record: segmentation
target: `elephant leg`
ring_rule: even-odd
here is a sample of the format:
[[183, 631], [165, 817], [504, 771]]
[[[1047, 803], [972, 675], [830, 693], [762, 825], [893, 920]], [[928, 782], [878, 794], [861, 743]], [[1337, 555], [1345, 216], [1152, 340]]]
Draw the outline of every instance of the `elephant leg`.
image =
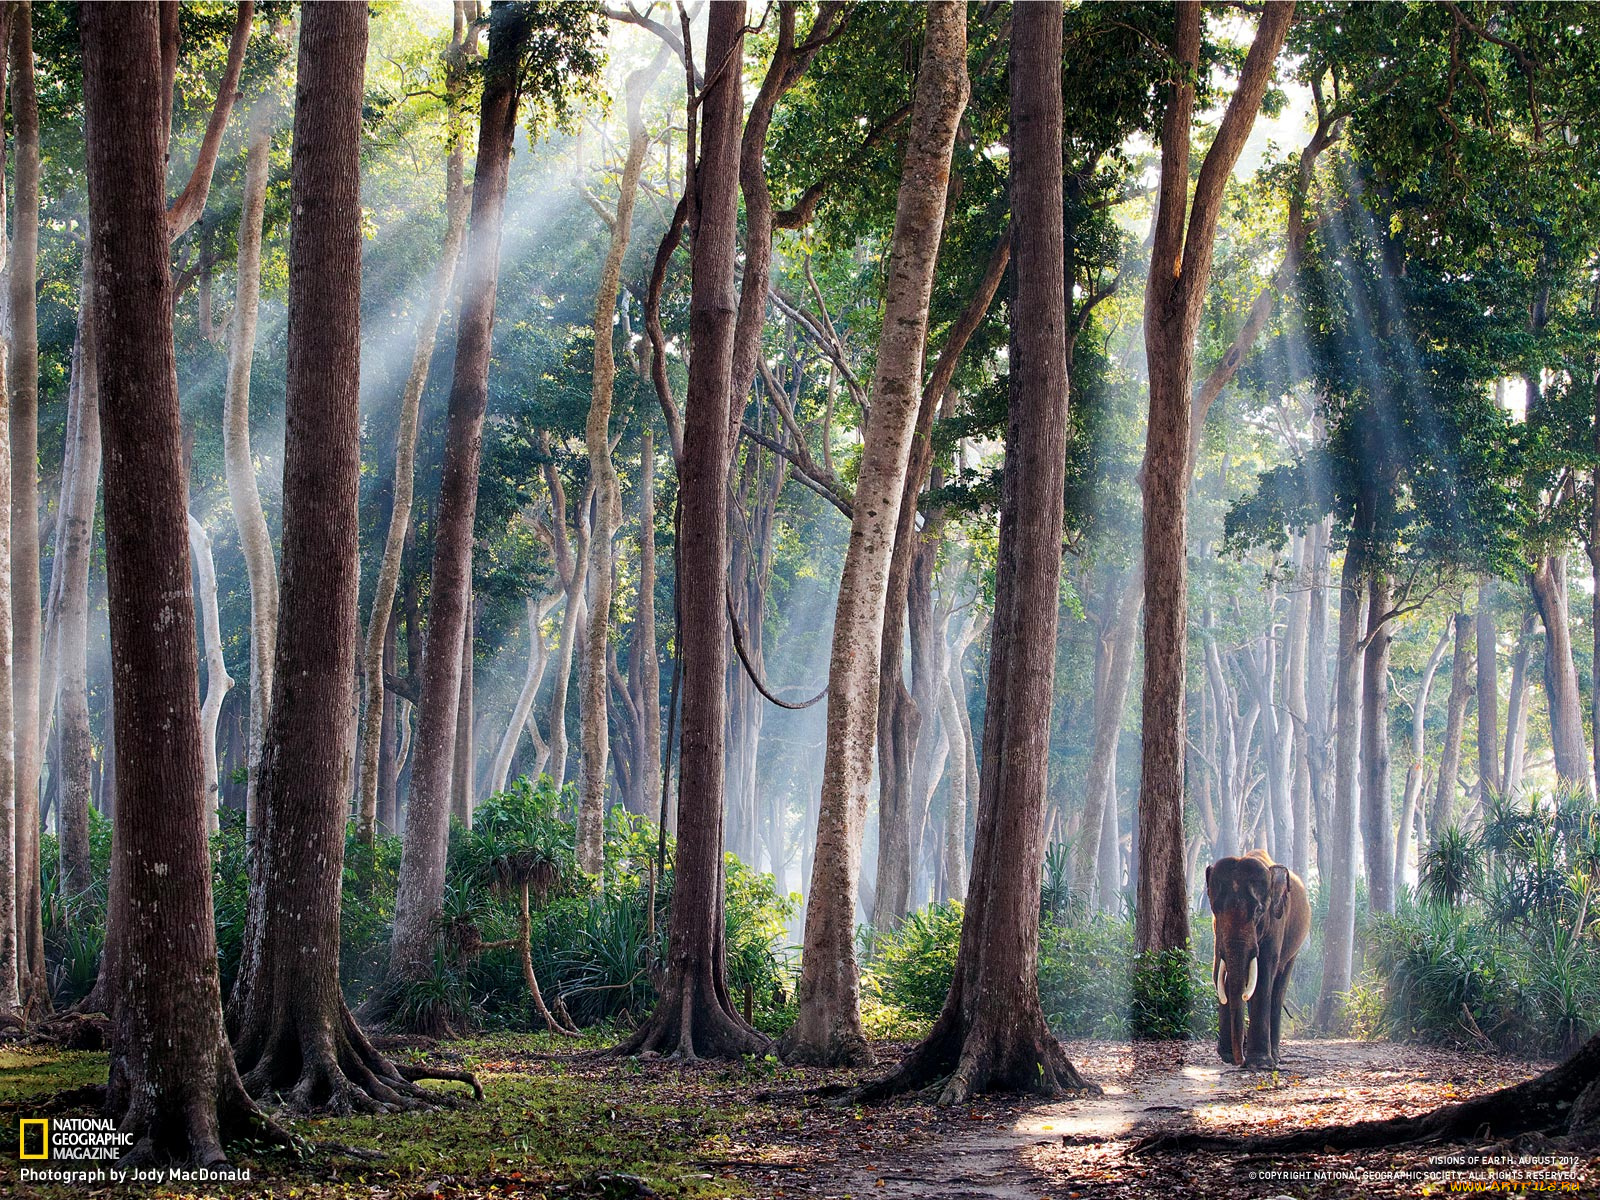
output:
[[1249, 1018], [1246, 1041], [1246, 1067], [1258, 1069], [1273, 1067], [1273, 999], [1276, 989], [1277, 964], [1275, 958], [1267, 953], [1260, 953], [1257, 964], [1257, 987], [1248, 1005]]
[[1296, 960], [1292, 958], [1278, 972], [1273, 988], [1271, 1030], [1271, 1047], [1273, 1063], [1276, 1067], [1280, 1057], [1282, 1015], [1286, 1000], [1289, 983]]
[[1233, 1061], [1233, 1055], [1230, 1028], [1230, 1011], [1226, 1004], [1218, 1003], [1218, 1025], [1219, 1031], [1217, 1047], [1218, 1053], [1222, 1061], [1231, 1065]]

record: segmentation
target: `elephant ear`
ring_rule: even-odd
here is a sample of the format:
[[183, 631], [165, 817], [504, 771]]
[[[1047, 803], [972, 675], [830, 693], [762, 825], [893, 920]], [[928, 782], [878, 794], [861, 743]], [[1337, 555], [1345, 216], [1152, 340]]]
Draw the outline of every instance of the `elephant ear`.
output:
[[1271, 916], [1275, 920], [1281, 920], [1286, 912], [1290, 887], [1290, 872], [1288, 866], [1276, 864], [1270, 867], [1269, 898]]

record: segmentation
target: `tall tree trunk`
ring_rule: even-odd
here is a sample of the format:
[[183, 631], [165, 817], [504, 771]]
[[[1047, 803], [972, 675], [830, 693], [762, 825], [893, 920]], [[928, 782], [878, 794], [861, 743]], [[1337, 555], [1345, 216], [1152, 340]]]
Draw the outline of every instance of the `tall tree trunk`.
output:
[[249, 581], [251, 603], [250, 648], [250, 724], [246, 800], [247, 822], [253, 830], [258, 824], [257, 785], [273, 682], [273, 659], [278, 617], [278, 580], [271, 537], [262, 509], [250, 439], [250, 389], [259, 310], [262, 236], [273, 126], [272, 109], [264, 100], [252, 111], [239, 225], [235, 299], [224, 400], [223, 440], [225, 478]]
[[[20, 950], [17, 919], [18, 877], [15, 760], [16, 729], [14, 720], [11, 576], [8, 568], [11, 560], [11, 473], [10, 434], [9, 347], [0, 336], [0, 403], [6, 411], [0, 414], [0, 568], [0, 599], [0, 1013], [14, 1014], [22, 1003], [19, 988]], [[0, 234], [0, 284], [9, 289], [8, 239]], [[5, 211], [4, 129], [0, 127], [0, 214]], [[10, 9], [0, 8], [0, 47], [9, 43]], [[7, 57], [0, 52], [0, 94], [4, 93]]]
[[1453, 622], [1446, 626], [1428, 660], [1413, 703], [1410, 755], [1405, 784], [1405, 793], [1395, 858], [1393, 892], [1397, 898], [1416, 883], [1415, 871], [1411, 860], [1411, 851], [1416, 841], [1415, 830], [1420, 823], [1420, 804], [1425, 774], [1425, 742], [1427, 706], [1436, 672], [1442, 661], [1444, 652], [1453, 640]]
[[61, 506], [61, 533], [57, 553], [61, 563], [61, 590], [56, 620], [61, 764], [60, 857], [62, 878], [68, 894], [80, 894], [92, 885], [88, 816], [93, 752], [89, 713], [88, 668], [89, 581], [96, 502], [101, 462], [98, 373], [93, 312], [93, 279], [87, 268], [80, 303], [78, 344], [68, 413], [71, 471], [63, 470], [65, 492]]
[[1375, 570], [1369, 592], [1369, 609], [1363, 672], [1361, 827], [1370, 907], [1377, 913], [1394, 912], [1395, 837], [1392, 821], [1391, 753], [1388, 716], [1389, 698], [1388, 673], [1392, 637], [1388, 616], [1392, 601], [1392, 583], [1386, 571]]
[[610, 426], [615, 378], [614, 325], [623, 259], [629, 245], [639, 181], [650, 142], [641, 114], [646, 91], [666, 63], [664, 50], [650, 65], [629, 75], [626, 85], [628, 146], [618, 186], [618, 197], [596, 295], [593, 319], [594, 349], [591, 396], [585, 438], [596, 499], [593, 532], [589, 547], [589, 607], [585, 654], [581, 663], [580, 706], [582, 765], [576, 848], [579, 868], [590, 875], [599, 874], [602, 864], [608, 742], [607, 693], [607, 651], [612, 591], [612, 544], [620, 519], [620, 493], [610, 447]]
[[1467, 613], [1453, 614], [1454, 646], [1446, 726], [1435, 795], [1429, 812], [1428, 837], [1435, 845], [1453, 817], [1460, 769], [1461, 747], [1467, 705], [1472, 697], [1473, 681], [1469, 676], [1472, 664], [1472, 640], [1474, 633]]
[[1289, 721], [1292, 765], [1291, 794], [1293, 837], [1289, 860], [1291, 869], [1303, 879], [1310, 877], [1312, 791], [1307, 728], [1309, 709], [1307, 683], [1310, 620], [1313, 588], [1311, 555], [1313, 534], [1307, 531], [1296, 538], [1295, 561], [1296, 588], [1291, 599], [1287, 638], [1289, 659], [1286, 672], [1286, 703]]
[[1146, 297], [1145, 343], [1151, 383], [1144, 480], [1145, 663], [1140, 811], [1141, 834], [1135, 942], [1139, 951], [1180, 949], [1188, 945], [1189, 930], [1183, 835], [1187, 586], [1187, 517], [1194, 345], [1207, 290], [1224, 185], [1250, 133], [1293, 13], [1293, 1], [1275, 0], [1265, 6], [1233, 96], [1202, 165], [1190, 200], [1190, 140], [1201, 45], [1199, 4], [1178, 6], [1173, 57], [1184, 69], [1174, 77], [1161, 131], [1161, 184]]
[[1111, 785], [1137, 635], [1138, 616], [1143, 599], [1141, 571], [1136, 567], [1113, 602], [1115, 608], [1102, 616], [1097, 647], [1101, 665], [1095, 679], [1092, 739], [1086, 775], [1083, 814], [1083, 832], [1075, 847], [1073, 873], [1076, 888], [1087, 897], [1096, 894], [1099, 864], [1104, 858], [1100, 845], [1102, 828], [1107, 822], [1103, 808], [1112, 801]]
[[1326, 518], [1311, 530], [1310, 610], [1307, 629], [1306, 674], [1306, 756], [1310, 785], [1311, 816], [1317, 826], [1316, 855], [1319, 876], [1325, 881], [1331, 879], [1331, 850], [1334, 840], [1329, 781], [1337, 772], [1328, 770], [1331, 737], [1326, 645], [1328, 627], [1331, 519]]
[[654, 812], [661, 793], [660, 663], [657, 642], [655, 594], [657, 572], [656, 567], [655, 525], [656, 514], [654, 434], [647, 416], [641, 433], [640, 452], [639, 584], [629, 655], [629, 677], [640, 718], [641, 737], [636, 749], [635, 786], [643, 811]]
[[109, 904], [116, 936], [109, 945], [112, 1038], [107, 1107], [132, 1145], [123, 1162], [221, 1163], [226, 1137], [276, 1133], [244, 1093], [223, 1033], [205, 820], [193, 601], [186, 531], [187, 518], [168, 257], [160, 30], [156, 5], [90, 5], [79, 15], [83, 48], [89, 207], [105, 460], [105, 515], [119, 788]]
[[560, 592], [537, 600], [531, 596], [525, 599], [529, 642], [529, 660], [523, 683], [506, 730], [490, 768], [487, 791], [491, 794], [505, 790], [514, 754], [531, 714], [533, 702], [544, 677], [549, 660], [541, 629], [542, 622], [559, 601]]
[[458, 0], [455, 6], [455, 29], [446, 57], [446, 88], [451, 140], [446, 163], [446, 224], [439, 260], [418, 327], [410, 370], [402, 393], [396, 430], [393, 503], [373, 595], [362, 654], [364, 689], [357, 833], [368, 843], [372, 839], [379, 781], [378, 754], [387, 694], [383, 678], [384, 654], [413, 507], [415, 453], [421, 401], [446, 303], [451, 292], [467, 221], [468, 199], [464, 182], [464, 123], [461, 112], [465, 62], [478, 35], [469, 34], [466, 5]]
[[966, 699], [964, 656], [977, 630], [976, 613], [969, 613], [959, 634], [952, 640], [948, 638], [940, 701], [941, 717], [950, 739], [949, 765], [942, 875], [942, 899], [964, 899], [967, 889], [966, 829], [968, 804], [976, 796], [970, 789], [969, 761], [973, 760], [969, 721], [965, 719]]
[[468, 830], [471, 826], [475, 794], [475, 753], [474, 742], [475, 720], [473, 690], [475, 659], [475, 622], [476, 606], [469, 577], [462, 642], [459, 692], [456, 706], [450, 791], [450, 816]]
[[[354, 699], [359, 584], [360, 366], [360, 222], [359, 162], [367, 13], [361, 6], [327, 5], [306, 9], [301, 22], [291, 181], [283, 547], [284, 584], [276, 653], [274, 692], [262, 765], [258, 850], [263, 866], [251, 889], [246, 936], [251, 945], [229, 1011], [235, 1054], [248, 1093], [282, 1096], [291, 1110], [346, 1112], [419, 1104], [427, 1096], [372, 1047], [346, 1007], [339, 988], [340, 894], [348, 798], [345, 789], [355, 730], [348, 718]], [[329, 262], [350, 263], [350, 270], [329, 272]]]
[[1329, 841], [1324, 882], [1329, 891], [1329, 905], [1325, 928], [1323, 974], [1315, 1025], [1326, 1032], [1342, 1024], [1342, 997], [1351, 984], [1355, 921], [1355, 883], [1362, 704], [1363, 575], [1362, 552], [1352, 543], [1346, 547], [1341, 579], [1335, 691], [1335, 778], [1330, 822], [1321, 829], [1321, 840]]
[[1528, 704], [1527, 699], [1527, 670], [1534, 617], [1533, 609], [1525, 607], [1521, 618], [1516, 649], [1514, 653], [1508, 691], [1507, 722], [1501, 794], [1512, 796], [1520, 791], [1523, 776]]
[[817, 844], [809, 890], [797, 1020], [783, 1041], [786, 1060], [821, 1065], [871, 1062], [872, 1056], [861, 1030], [853, 913], [879, 704], [879, 673], [890, 566], [921, 394], [921, 375], [933, 278], [942, 229], [955, 133], [967, 100], [965, 8], [959, 4], [930, 3], [890, 251], [885, 310], [872, 391], [874, 412], [865, 436], [853, 506], [851, 536], [841, 576], [830, 658], [827, 734]]
[[1122, 906], [1122, 877], [1120, 849], [1120, 819], [1116, 778], [1116, 763], [1113, 757], [1107, 781], [1097, 867], [1097, 889], [1092, 898], [1099, 911], [1113, 914], [1120, 913]]
[[1476, 681], [1478, 758], [1480, 795], [1486, 800], [1489, 792], [1497, 792], [1500, 775], [1499, 760], [1498, 697], [1499, 684], [1496, 618], [1494, 608], [1496, 587], [1494, 578], [1486, 577], [1480, 580], [1475, 620], [1477, 677]]
[[201, 725], [207, 821], [208, 832], [216, 832], [219, 826], [218, 809], [221, 802], [218, 780], [216, 737], [224, 699], [236, 681], [227, 673], [222, 644], [221, 622], [218, 611], [217, 578], [210, 537], [202, 524], [190, 514], [188, 520], [188, 537], [196, 568], [196, 593], [199, 604], [206, 666], [207, 685], [201, 708]]
[[[590, 557], [588, 552], [592, 530], [591, 519], [593, 492], [591, 488], [586, 490], [575, 514], [575, 542], [565, 572], [566, 597], [560, 641], [555, 662], [549, 723], [549, 774], [559, 788], [566, 776], [569, 742], [567, 727], [568, 694], [573, 664], [583, 623]], [[553, 522], [565, 522], [565, 505], [555, 468], [552, 463], [547, 469], [554, 501]]]
[[619, 1048], [622, 1053], [657, 1051], [683, 1058], [733, 1058], [762, 1051], [769, 1042], [736, 1013], [726, 983], [723, 886], [727, 632], [722, 582], [728, 574], [728, 478], [731, 449], [729, 400], [736, 310], [733, 288], [737, 225], [739, 129], [743, 109], [741, 84], [746, 10], [743, 0], [711, 6], [706, 43], [707, 64], [729, 64], [709, 77], [701, 97], [702, 155], [694, 176], [693, 208], [697, 215], [691, 253], [690, 362], [680, 474], [681, 536], [678, 546], [680, 579], [701, 580], [702, 586], [680, 589], [682, 694], [677, 843], [665, 976], [653, 1015]]
[[[398, 775], [400, 762], [399, 753], [399, 718], [397, 698], [386, 688], [380, 730], [380, 752], [377, 771], [376, 824], [385, 834], [392, 835], [398, 831]], [[398, 670], [398, 621], [395, 614], [391, 611], [382, 659], [382, 670], [392, 673]]]
[[40, 667], [41, 663], [40, 528], [38, 505], [38, 366], [37, 300], [40, 154], [38, 109], [34, 78], [30, 4], [16, 5], [9, 23], [10, 85], [16, 155], [8, 312], [10, 348], [11, 558], [15, 763], [17, 898], [20, 985], [25, 1009], [49, 1009], [50, 1003], [43, 942], [40, 871]]
[[1011, 328], [1009, 411], [996, 584], [996, 613], [977, 845], [954, 980], [935, 1028], [887, 1081], [868, 1090], [880, 1093], [920, 1087], [944, 1077], [938, 1102], [952, 1106], [991, 1089], [1047, 1095], [1086, 1086], [1045, 1024], [1037, 983], [1039, 889], [1044, 849], [1042, 824], [1048, 781], [1048, 747], [1058, 622], [1068, 395], [1062, 202], [1061, 6], [1025, 5], [1014, 10], [1010, 50], [1012, 218], [1016, 249], [1012, 311], [1030, 314]]
[[426, 970], [431, 962], [435, 920], [441, 906], [465, 628], [468, 617], [473, 533], [506, 189], [516, 122], [520, 44], [513, 11], [491, 9], [490, 46], [483, 82], [478, 150], [471, 201], [470, 230], [465, 248], [456, 356], [450, 395], [432, 563], [427, 647], [423, 657], [417, 733], [388, 977], [395, 984]]
[[1581, 700], [1573, 657], [1565, 555], [1543, 556], [1529, 578], [1532, 594], [1545, 631], [1544, 678], [1556, 771], [1563, 784], [1587, 790], [1591, 783], [1581, 712]]

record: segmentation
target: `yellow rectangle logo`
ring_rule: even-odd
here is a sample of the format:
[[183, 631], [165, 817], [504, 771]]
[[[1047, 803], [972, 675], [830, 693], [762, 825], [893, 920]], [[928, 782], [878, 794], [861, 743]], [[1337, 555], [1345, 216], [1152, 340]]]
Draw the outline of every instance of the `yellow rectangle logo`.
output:
[[19, 1159], [45, 1160], [49, 1158], [49, 1119], [21, 1119], [19, 1123]]

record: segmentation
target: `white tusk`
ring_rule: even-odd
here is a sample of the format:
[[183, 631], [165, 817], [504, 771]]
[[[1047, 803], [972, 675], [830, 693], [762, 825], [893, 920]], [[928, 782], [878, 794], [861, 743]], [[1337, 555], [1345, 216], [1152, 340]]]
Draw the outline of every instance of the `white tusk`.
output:
[[1218, 959], [1217, 968], [1214, 978], [1215, 989], [1220, 1003], [1226, 1005], [1227, 1001], [1226, 990], [1226, 966], [1224, 960]]
[[1256, 988], [1258, 972], [1258, 959], [1252, 957], [1249, 972], [1243, 995], [1243, 999], [1247, 1002], [1251, 999]]

